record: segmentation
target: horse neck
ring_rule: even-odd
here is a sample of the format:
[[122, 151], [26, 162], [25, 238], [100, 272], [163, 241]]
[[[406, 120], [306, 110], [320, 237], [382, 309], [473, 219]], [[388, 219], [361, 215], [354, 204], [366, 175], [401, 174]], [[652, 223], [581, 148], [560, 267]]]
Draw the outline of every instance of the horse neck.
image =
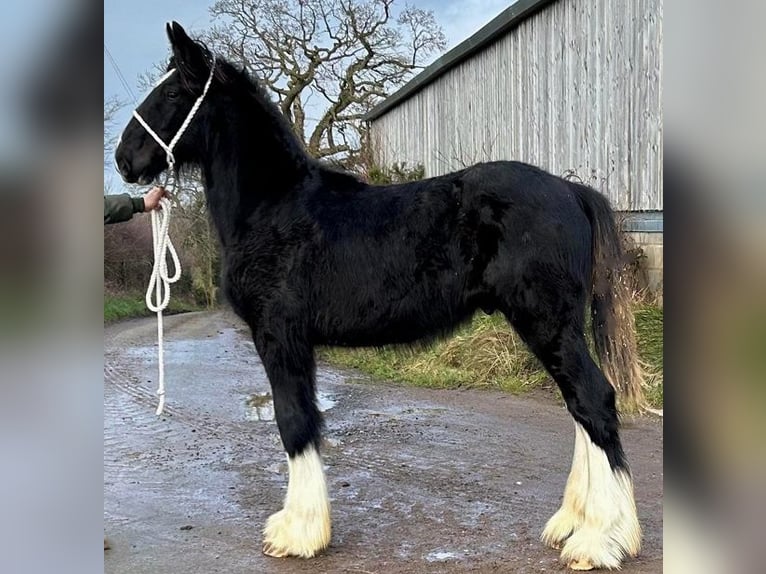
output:
[[283, 117], [274, 105], [250, 96], [220, 110], [209, 133], [203, 169], [209, 211], [224, 246], [236, 242], [246, 228], [246, 223], [260, 206], [290, 200], [308, 175], [311, 168], [311, 160]]

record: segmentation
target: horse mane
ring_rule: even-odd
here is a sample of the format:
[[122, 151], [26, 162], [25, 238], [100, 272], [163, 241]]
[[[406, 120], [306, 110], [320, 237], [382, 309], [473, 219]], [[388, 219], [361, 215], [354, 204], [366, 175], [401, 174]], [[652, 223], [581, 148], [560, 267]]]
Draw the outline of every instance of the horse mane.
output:
[[[253, 100], [266, 114], [274, 124], [272, 125], [285, 135], [281, 140], [296, 159], [302, 160], [308, 165], [321, 172], [326, 180], [339, 183], [347, 183], [360, 184], [364, 183], [360, 176], [334, 163], [317, 159], [308, 153], [303, 142], [295, 132], [292, 126], [278, 105], [272, 98], [271, 92], [261, 80], [248, 71], [244, 65], [236, 66], [228, 60], [220, 57], [216, 57], [216, 66], [214, 78], [223, 86], [237, 90], [244, 98]], [[204, 44], [198, 42], [208, 61], [212, 62], [213, 54]]]

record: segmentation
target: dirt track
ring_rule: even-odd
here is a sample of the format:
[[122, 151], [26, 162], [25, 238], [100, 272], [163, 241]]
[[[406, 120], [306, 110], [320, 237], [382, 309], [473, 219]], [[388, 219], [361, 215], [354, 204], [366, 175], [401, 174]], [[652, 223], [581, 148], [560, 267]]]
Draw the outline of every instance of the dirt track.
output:
[[[543, 547], [537, 538], [546, 520], [557, 509], [569, 469], [573, 444], [573, 425], [565, 410], [548, 397], [519, 398], [495, 392], [431, 390], [377, 383], [321, 365], [317, 376], [327, 428], [324, 455], [333, 514], [333, 541], [327, 552], [313, 560], [273, 559], [262, 555], [260, 530], [269, 514], [279, 509], [286, 485], [286, 463], [267, 399], [268, 383], [254, 349], [241, 324], [224, 312], [166, 317], [166, 371], [167, 403], [165, 415], [156, 418], [156, 324], [154, 319], [135, 320], [106, 327], [104, 339], [104, 498], [105, 532], [113, 547], [105, 553], [105, 573], [361, 573], [560, 572], [556, 551]], [[635, 477], [638, 512], [645, 533], [642, 556], [625, 564], [625, 573], [653, 573], [662, 571], [662, 423], [656, 418], [624, 421], [623, 440]]]

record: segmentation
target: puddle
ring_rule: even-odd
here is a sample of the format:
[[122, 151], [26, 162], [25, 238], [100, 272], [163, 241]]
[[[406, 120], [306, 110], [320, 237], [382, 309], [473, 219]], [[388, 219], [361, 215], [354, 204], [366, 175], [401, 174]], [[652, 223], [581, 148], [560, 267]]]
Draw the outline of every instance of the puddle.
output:
[[[249, 395], [245, 400], [245, 419], [251, 421], [274, 421], [275, 415], [273, 401], [271, 393], [267, 392]], [[328, 411], [332, 407], [338, 402], [323, 392], [319, 391], [317, 394], [317, 405], [320, 412]]]
[[439, 551], [435, 551], [430, 553], [425, 556], [425, 560], [428, 562], [440, 562], [450, 560], [456, 560], [462, 558], [463, 553], [459, 552]]
[[273, 421], [275, 417], [272, 397], [270, 393], [264, 393], [260, 394], [254, 394], [247, 397], [245, 401], [245, 418], [250, 421]]
[[320, 412], [324, 412], [335, 406], [337, 401], [332, 398], [328, 395], [320, 391], [317, 394], [317, 402], [318, 408]]
[[288, 475], [288, 464], [285, 462], [276, 462], [266, 467], [267, 471], [282, 475]]

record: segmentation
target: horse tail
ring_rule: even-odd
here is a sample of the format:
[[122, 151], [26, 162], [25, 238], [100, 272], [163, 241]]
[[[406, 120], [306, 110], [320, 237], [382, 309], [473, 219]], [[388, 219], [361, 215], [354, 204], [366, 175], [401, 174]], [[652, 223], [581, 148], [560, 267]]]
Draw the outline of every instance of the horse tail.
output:
[[625, 281], [626, 258], [615, 215], [607, 199], [601, 194], [588, 186], [573, 182], [569, 182], [577, 194], [584, 212], [590, 221], [592, 232], [592, 299], [591, 306], [592, 332], [596, 350], [603, 372], [616, 391], [621, 410], [632, 412], [644, 404], [643, 385], [644, 374], [638, 355], [631, 293]]

